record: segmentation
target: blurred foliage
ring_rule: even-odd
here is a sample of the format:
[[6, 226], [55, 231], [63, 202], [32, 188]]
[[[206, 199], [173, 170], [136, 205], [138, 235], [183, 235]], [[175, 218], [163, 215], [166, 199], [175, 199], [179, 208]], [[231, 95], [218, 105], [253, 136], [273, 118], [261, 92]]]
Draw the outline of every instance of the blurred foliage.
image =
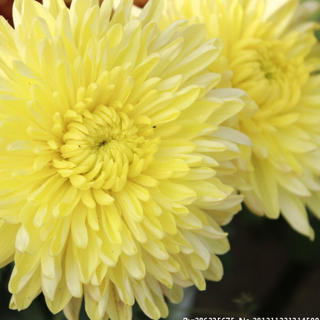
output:
[[254, 302], [254, 300], [255, 300], [253, 296], [244, 292], [242, 293], [241, 293], [240, 297], [233, 300], [238, 306], [240, 314], [245, 316], [249, 316], [254, 314], [253, 313], [257, 308], [257, 307]]

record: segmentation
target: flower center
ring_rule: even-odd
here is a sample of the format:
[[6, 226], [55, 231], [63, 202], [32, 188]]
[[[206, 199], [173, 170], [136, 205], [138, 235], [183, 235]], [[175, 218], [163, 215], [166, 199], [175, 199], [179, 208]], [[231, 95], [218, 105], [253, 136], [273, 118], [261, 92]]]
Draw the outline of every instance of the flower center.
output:
[[146, 137], [154, 132], [150, 124], [142, 123], [135, 124], [135, 119], [130, 119], [128, 115], [119, 108], [117, 109], [103, 105], [98, 105], [92, 112], [86, 110], [81, 114], [72, 111], [64, 120], [70, 122], [65, 124], [66, 130], [62, 137], [63, 144], [60, 148], [61, 160], [55, 160], [54, 165], [63, 177], [69, 177], [72, 184], [76, 187], [83, 190], [91, 188], [100, 188], [117, 192], [123, 189], [126, 183], [128, 176], [138, 174], [145, 169], [148, 163], [148, 159], [155, 153], [156, 149], [152, 148], [153, 142]]
[[300, 94], [301, 81], [305, 81], [305, 69], [301, 67], [301, 63], [287, 56], [285, 45], [280, 41], [263, 41], [259, 39], [252, 39], [249, 41], [246, 39], [233, 48], [230, 58], [230, 68], [234, 71], [233, 86], [245, 90], [258, 105], [262, 109], [266, 108], [270, 111], [275, 103], [277, 106], [277, 112], [281, 112], [285, 108], [286, 110], [295, 105]]
[[111, 141], [103, 140], [98, 144], [98, 148], [100, 148], [106, 145], [107, 144], [109, 144], [107, 143]]
[[262, 73], [264, 73], [265, 78], [271, 81], [279, 79], [286, 76], [290, 77], [291, 70], [290, 69], [290, 64], [285, 64], [285, 58], [283, 54], [277, 50], [275, 43], [265, 43], [265, 44], [257, 47], [257, 52], [260, 56], [260, 68]]
[[301, 88], [308, 79], [308, 73], [307, 69], [301, 62], [301, 57], [294, 57], [288, 48], [290, 48], [290, 43], [278, 40], [270, 41], [265, 41], [261, 39], [250, 39], [252, 38], [239, 41], [232, 50], [230, 56], [230, 69], [234, 72], [234, 76], [232, 80], [233, 86], [245, 90], [258, 106], [258, 111], [252, 116], [242, 118], [240, 122], [241, 130], [251, 138], [253, 145], [253, 152], [259, 158], [266, 158], [273, 159], [275, 163], [281, 162], [287, 155], [283, 155], [283, 148], [278, 147], [277, 133], [285, 127], [286, 120], [291, 119], [296, 122], [296, 116], [294, 109], [300, 98]]

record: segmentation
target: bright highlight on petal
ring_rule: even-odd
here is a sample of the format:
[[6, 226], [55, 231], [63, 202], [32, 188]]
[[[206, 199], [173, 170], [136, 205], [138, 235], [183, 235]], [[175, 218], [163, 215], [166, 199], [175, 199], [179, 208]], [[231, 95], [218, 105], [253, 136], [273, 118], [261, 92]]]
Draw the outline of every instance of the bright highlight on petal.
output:
[[14, 30], [5, 20], [0, 21], [1, 44], [0, 67], [0, 168], [0, 266], [14, 261], [15, 265], [9, 285], [12, 296], [10, 307], [19, 310], [27, 308], [35, 297], [42, 292], [50, 309], [54, 314], [64, 309], [67, 319], [77, 319], [81, 302], [84, 297], [86, 311], [91, 319], [130, 319], [135, 300], [150, 318], [167, 317], [168, 311], [164, 296], [177, 303], [182, 297], [183, 288], [194, 284], [201, 290], [205, 290], [205, 279], [217, 281], [223, 276], [222, 266], [216, 255], [225, 253], [229, 248], [226, 235], [219, 226], [228, 222], [239, 209], [242, 196], [235, 195], [232, 186], [236, 168], [232, 162], [240, 153], [238, 144], [250, 144], [246, 135], [220, 125], [238, 113], [244, 106], [237, 89], [221, 89], [221, 74], [209, 71], [209, 66], [218, 58], [223, 44], [217, 39], [207, 40], [204, 25], [189, 26], [185, 20], [173, 23], [164, 32], [159, 31], [158, 22], [162, 13], [162, 0], [151, 1], [135, 20], [130, 21], [132, 1], [123, 1], [113, 11], [113, 0], [104, 0], [100, 7], [98, 0], [73, 0], [69, 10], [63, 1], [44, 1], [44, 6], [32, 0], [16, 0], [14, 8]]
[[248, 109], [242, 110], [236, 121], [228, 121], [227, 125], [238, 129], [249, 136], [253, 143], [252, 151], [247, 147], [241, 147], [241, 161], [237, 164], [242, 171], [243, 184], [236, 186], [245, 197], [245, 202], [252, 212], [274, 219], [279, 217], [280, 212], [294, 229], [312, 239], [315, 235], [309, 224], [305, 203], [314, 211], [315, 215], [320, 216], [319, 149], [319, 110], [318, 106], [320, 98], [319, 87], [319, 58], [314, 32], [318, 25], [307, 19], [320, 7], [317, 3], [309, 1], [299, 5], [299, 0], [251, 0], [247, 1], [237, 0], [207, 0], [203, 1], [181, 0], [166, 0], [166, 15], [161, 22], [162, 28], [174, 21], [182, 18], [189, 19], [191, 23], [204, 22], [207, 28], [207, 38], [221, 37], [224, 44], [222, 55], [212, 63], [211, 70], [215, 71], [219, 70], [223, 75], [221, 83], [246, 91], [259, 108], [250, 114]]

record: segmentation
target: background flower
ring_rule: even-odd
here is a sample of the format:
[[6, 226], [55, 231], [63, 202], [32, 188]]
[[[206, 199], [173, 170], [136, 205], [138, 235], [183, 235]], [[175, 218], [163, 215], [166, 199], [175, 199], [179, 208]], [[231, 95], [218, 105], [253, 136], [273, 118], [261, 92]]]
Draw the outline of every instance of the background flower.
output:
[[63, 309], [69, 319], [76, 319], [83, 296], [87, 313], [91, 319], [131, 319], [131, 307], [136, 300], [144, 312], [151, 318], [165, 317], [168, 312], [163, 294], [175, 303], [182, 298], [182, 288], [195, 284], [200, 290], [205, 290], [205, 279], [218, 280], [222, 277], [222, 265], [216, 255], [224, 253], [230, 248], [226, 236], [219, 226], [228, 222], [239, 209], [243, 197], [233, 194], [233, 188], [221, 182], [220, 177], [231, 180], [236, 169], [231, 162], [239, 153], [239, 147], [230, 141], [235, 134], [240, 143], [248, 144], [247, 136], [219, 125], [245, 107], [237, 89], [216, 89], [222, 76], [208, 71], [208, 67], [220, 54], [221, 42], [215, 39], [207, 41], [204, 26], [177, 22], [161, 33], [156, 26], [161, 14], [162, 1], [153, 1], [142, 12], [138, 20], [129, 21], [132, 1], [123, 1], [113, 13], [112, 2], [105, 0], [100, 8], [98, 1], [74, 0], [69, 10], [63, 1], [44, 1], [44, 6], [32, 0], [16, 0], [13, 11], [14, 29], [2, 18], [0, 26], [2, 39], [0, 103], [1, 124], [0, 191], [0, 265], [15, 263], [9, 286], [12, 297], [10, 307], [19, 310], [27, 308], [39, 293], [43, 292], [49, 309], [55, 314]]
[[[319, 8], [317, 2], [308, 2], [301, 4], [296, 0], [243, 1], [239, 0], [173, 1], [167, 0], [167, 16], [163, 20], [163, 25], [181, 18], [187, 18], [193, 23], [200, 21], [206, 23], [208, 38], [220, 36], [224, 42], [223, 54], [211, 66], [212, 70], [224, 71], [224, 86], [228, 83], [233, 87], [245, 90], [259, 107], [259, 111], [249, 117], [240, 116], [240, 122], [228, 123], [232, 126], [237, 126], [252, 139], [253, 145], [251, 159], [247, 162], [250, 151], [247, 147], [242, 149], [243, 159], [238, 165], [242, 168], [245, 184], [238, 187], [245, 196], [245, 203], [252, 212], [274, 219], [279, 217], [280, 212], [295, 230], [313, 239], [314, 233], [309, 224], [305, 204], [309, 205], [317, 217], [320, 217], [319, 194], [320, 189], [319, 178], [319, 101], [320, 97], [319, 82], [319, 58], [314, 31], [318, 25], [307, 19]], [[232, 74], [227, 72], [231, 68]]]

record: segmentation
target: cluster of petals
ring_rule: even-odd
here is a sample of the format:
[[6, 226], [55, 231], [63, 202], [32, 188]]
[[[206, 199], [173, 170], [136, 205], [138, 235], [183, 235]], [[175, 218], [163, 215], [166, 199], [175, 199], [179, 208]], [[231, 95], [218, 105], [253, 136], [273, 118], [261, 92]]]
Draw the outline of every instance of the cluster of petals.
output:
[[221, 87], [223, 75], [210, 68], [221, 52], [223, 43], [218, 39], [207, 39], [205, 26], [181, 20], [173, 23], [161, 31], [158, 25], [162, 12], [163, 1], [151, 1], [136, 19], [131, 19], [132, 1], [124, 0], [114, 9], [113, 0], [104, 0], [99, 7], [99, 0], [73, 0], [69, 10], [63, 0], [44, 0], [42, 5], [33, 0], [16, 0], [13, 9], [14, 29], [4, 19], [0, 19], [0, 241], [0, 267], [15, 261], [9, 287], [12, 297], [10, 308], [21, 310], [28, 307], [38, 294], [43, 293], [49, 309], [54, 313], [64, 310], [69, 320], [77, 319], [82, 300], [90, 320], [109, 319], [131, 319], [133, 303], [137, 302], [146, 315], [154, 319], [167, 316], [168, 310], [164, 297], [176, 303], [182, 298], [183, 288], [193, 285], [205, 290], [205, 280], [219, 280], [223, 272], [221, 263], [216, 255], [225, 253], [229, 248], [226, 235], [219, 226], [228, 222], [239, 209], [243, 197], [236, 194], [231, 186], [236, 168], [234, 161], [240, 151], [239, 145], [251, 143], [244, 134], [222, 125], [244, 108], [243, 91]]
[[220, 37], [224, 44], [222, 55], [210, 66], [215, 70], [221, 69], [225, 85], [245, 90], [258, 107], [250, 116], [243, 110], [237, 117], [237, 121], [228, 122], [228, 125], [238, 129], [249, 136], [252, 141], [252, 147], [241, 147], [241, 157], [238, 163], [242, 183], [237, 187], [245, 197], [245, 203], [253, 213], [275, 219], [281, 214], [294, 229], [312, 239], [315, 235], [309, 223], [306, 205], [320, 218], [320, 149], [320, 111], [319, 107], [320, 95], [320, 78], [319, 71], [320, 65], [318, 45], [314, 32], [319, 26], [308, 18], [320, 8], [314, 0], [302, 3], [298, 0], [205, 0], [201, 1], [183, 0], [166, 0], [166, 15], [162, 22], [162, 27], [179, 19], [184, 18], [189, 20], [191, 24], [201, 22], [206, 25], [208, 38]]

